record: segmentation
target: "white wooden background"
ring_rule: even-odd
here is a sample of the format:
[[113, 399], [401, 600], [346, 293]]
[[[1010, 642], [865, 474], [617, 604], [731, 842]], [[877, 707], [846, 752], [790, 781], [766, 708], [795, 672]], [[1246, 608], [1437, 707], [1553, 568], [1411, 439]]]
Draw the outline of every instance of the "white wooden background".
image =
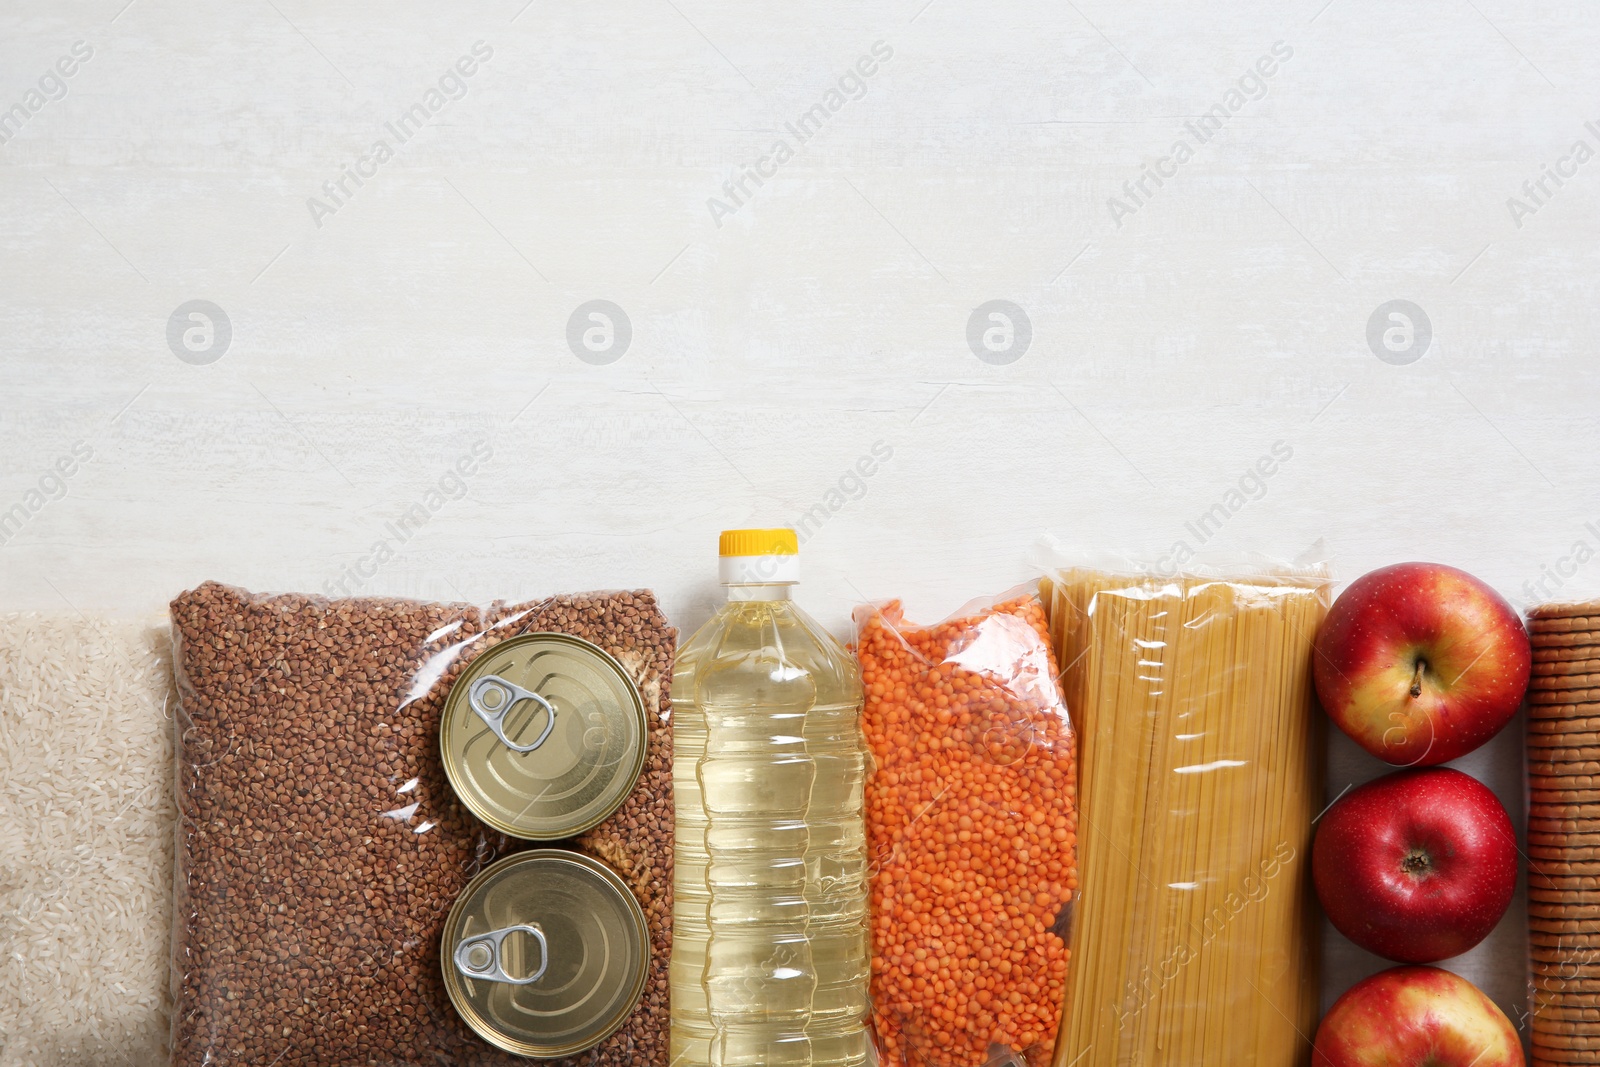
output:
[[[900, 594], [924, 618], [1025, 579], [1040, 535], [1159, 561], [1181, 540], [1205, 556], [1300, 556], [1322, 539], [1341, 578], [1408, 557], [1449, 561], [1485, 577], [1518, 602], [1600, 592], [1596, 312], [1600, 22], [1584, 4], [1475, 0], [1153, 3], [893, 0], [803, 5], [672, 1], [313, 4], [305, 0], [4, 0], [0, 5], [0, 401], [0, 608], [154, 613], [177, 591], [210, 577], [265, 590], [349, 590], [477, 600], [604, 586], [653, 586], [686, 629], [710, 612], [718, 528], [826, 518], [805, 544], [803, 602], [841, 632], [854, 602]], [[1522, 1007], [1521, 932], [1512, 920], [1464, 965], [1513, 1012]], [[967, 341], [973, 310], [996, 299], [1022, 308], [1032, 339], [981, 360]], [[599, 354], [568, 343], [568, 319], [594, 299], [623, 309], [632, 337]], [[1420, 307], [1432, 334], [1388, 347], [1368, 344], [1369, 319], [1393, 299]], [[1510, 735], [1468, 762], [1519, 808], [1518, 741]], [[1330, 994], [1377, 964], [1333, 943]], [[1336, 749], [1332, 791], [1377, 767]], [[1221, 503], [1227, 519], [1203, 546], [1186, 525]], [[1217, 105], [1227, 121], [1201, 144], [1185, 127]], [[425, 122], [403, 142], [386, 128], [418, 103]], [[323, 189], [359, 164], [369, 175], [334, 202]], [[1275, 445], [1290, 457], [1228, 496]], [[803, 142], [786, 126], [821, 104]], [[208, 321], [186, 318], [191, 300], [220, 308]], [[1164, 163], [1182, 139], [1194, 157]]]

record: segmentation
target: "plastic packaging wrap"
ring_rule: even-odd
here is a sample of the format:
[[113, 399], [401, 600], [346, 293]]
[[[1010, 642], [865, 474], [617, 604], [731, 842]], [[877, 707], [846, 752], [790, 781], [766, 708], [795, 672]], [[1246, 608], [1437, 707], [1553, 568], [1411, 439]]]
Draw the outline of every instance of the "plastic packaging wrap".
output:
[[0, 952], [0, 1064], [4, 1067], [165, 1067], [169, 1021], [167, 962], [171, 912], [173, 830], [171, 673], [167, 632], [150, 624], [73, 617], [0, 616]]
[[1076, 887], [1077, 787], [1073, 729], [1059, 687], [1044, 610], [1030, 593], [961, 614], [933, 627], [905, 623], [898, 603], [857, 610], [858, 643], [865, 694], [863, 727], [875, 764], [866, 788], [872, 915], [872, 1001], [881, 1061], [894, 1067], [978, 1067], [985, 1064], [1048, 1064], [1059, 1024], [1068, 961], [1067, 942]]
[[258, 596], [209, 582], [173, 601], [174, 655], [181, 705], [178, 765], [180, 828], [174, 947], [173, 1067], [264, 1067], [513, 1065], [527, 1062], [484, 1043], [456, 1016], [442, 985], [438, 944], [447, 911], [470, 877], [502, 854], [522, 847], [478, 823], [453, 794], [442, 769], [438, 735], [442, 706], [454, 680], [478, 654], [519, 633], [550, 631], [580, 636], [615, 656], [636, 682], [645, 701], [649, 743], [643, 774], [620, 810], [569, 844], [609, 863], [632, 888], [648, 916], [653, 952], [643, 998], [627, 1022], [596, 1048], [561, 1063], [666, 1067], [672, 866], [671, 746], [666, 701], [674, 636], [648, 592], [600, 593], [483, 608], [396, 600]]
[[1044, 584], [1065, 690], [1078, 732], [1082, 759], [1082, 890], [1077, 909], [1065, 1020], [1055, 1056], [1055, 1067], [1108, 1067], [1245, 1063], [1289, 1067], [1307, 1062], [1317, 1016], [1317, 926], [1309, 876], [1312, 823], [1322, 804], [1322, 723], [1315, 711], [1310, 671], [1312, 640], [1328, 605], [1328, 583], [1324, 577], [1162, 578], [1071, 569]]
[[1600, 769], [1600, 681], [1600, 601], [1541, 604], [1527, 612], [1533, 652], [1533, 678], [1527, 697], [1525, 745], [1528, 798], [1526, 843], [1527, 851], [1528, 1010], [1522, 1021], [1530, 1033], [1531, 1065], [1545, 1067], [1594, 1061], [1598, 1054], [1584, 1049], [1600, 1032], [1594, 1006], [1596, 964], [1600, 956], [1593, 933], [1600, 929], [1600, 858], [1600, 804], [1596, 804]]

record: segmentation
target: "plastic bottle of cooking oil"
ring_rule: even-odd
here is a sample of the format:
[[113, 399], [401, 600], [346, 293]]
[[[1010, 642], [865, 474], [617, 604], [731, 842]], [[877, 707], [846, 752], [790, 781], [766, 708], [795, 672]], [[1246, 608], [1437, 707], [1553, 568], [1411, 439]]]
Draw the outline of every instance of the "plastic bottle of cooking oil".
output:
[[671, 961], [672, 1067], [851, 1067], [868, 1062], [867, 1012], [869, 965], [863, 789], [867, 755], [858, 725], [863, 696], [855, 661], [840, 643], [793, 604], [790, 593], [798, 578], [798, 549], [794, 530], [730, 530], [722, 533], [720, 571], [729, 601], [680, 650], [672, 684], [676, 821], [674, 944]]

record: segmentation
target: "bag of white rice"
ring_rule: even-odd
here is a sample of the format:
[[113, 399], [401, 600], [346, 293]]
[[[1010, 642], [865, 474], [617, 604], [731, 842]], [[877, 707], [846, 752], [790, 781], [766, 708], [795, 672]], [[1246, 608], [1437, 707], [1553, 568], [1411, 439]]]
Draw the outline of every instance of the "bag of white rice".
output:
[[158, 1067], [168, 1062], [169, 970], [174, 824], [170, 642], [165, 627], [101, 620], [0, 614], [0, 1067]]

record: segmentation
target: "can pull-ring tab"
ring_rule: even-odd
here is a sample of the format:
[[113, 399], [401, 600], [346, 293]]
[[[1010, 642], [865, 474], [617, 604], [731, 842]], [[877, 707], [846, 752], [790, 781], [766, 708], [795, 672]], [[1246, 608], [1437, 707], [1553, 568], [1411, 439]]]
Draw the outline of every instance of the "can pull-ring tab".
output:
[[[549, 963], [548, 945], [544, 934], [538, 927], [529, 925], [515, 925], [463, 939], [456, 947], [453, 957], [457, 970], [467, 979], [497, 982], [520, 986], [535, 983], [545, 974]], [[501, 945], [507, 936], [519, 931], [538, 941], [540, 961], [537, 970], [524, 978], [515, 978], [506, 973], [501, 962]]]
[[[521, 687], [497, 675], [485, 675], [472, 683], [468, 692], [468, 701], [471, 708], [505, 746], [520, 754], [537, 750], [548, 738], [554, 727], [556, 711], [553, 705], [541, 695]], [[529, 699], [544, 709], [546, 716], [546, 724], [541, 734], [531, 744], [523, 745], [515, 742], [505, 734], [505, 719], [512, 708]]]

